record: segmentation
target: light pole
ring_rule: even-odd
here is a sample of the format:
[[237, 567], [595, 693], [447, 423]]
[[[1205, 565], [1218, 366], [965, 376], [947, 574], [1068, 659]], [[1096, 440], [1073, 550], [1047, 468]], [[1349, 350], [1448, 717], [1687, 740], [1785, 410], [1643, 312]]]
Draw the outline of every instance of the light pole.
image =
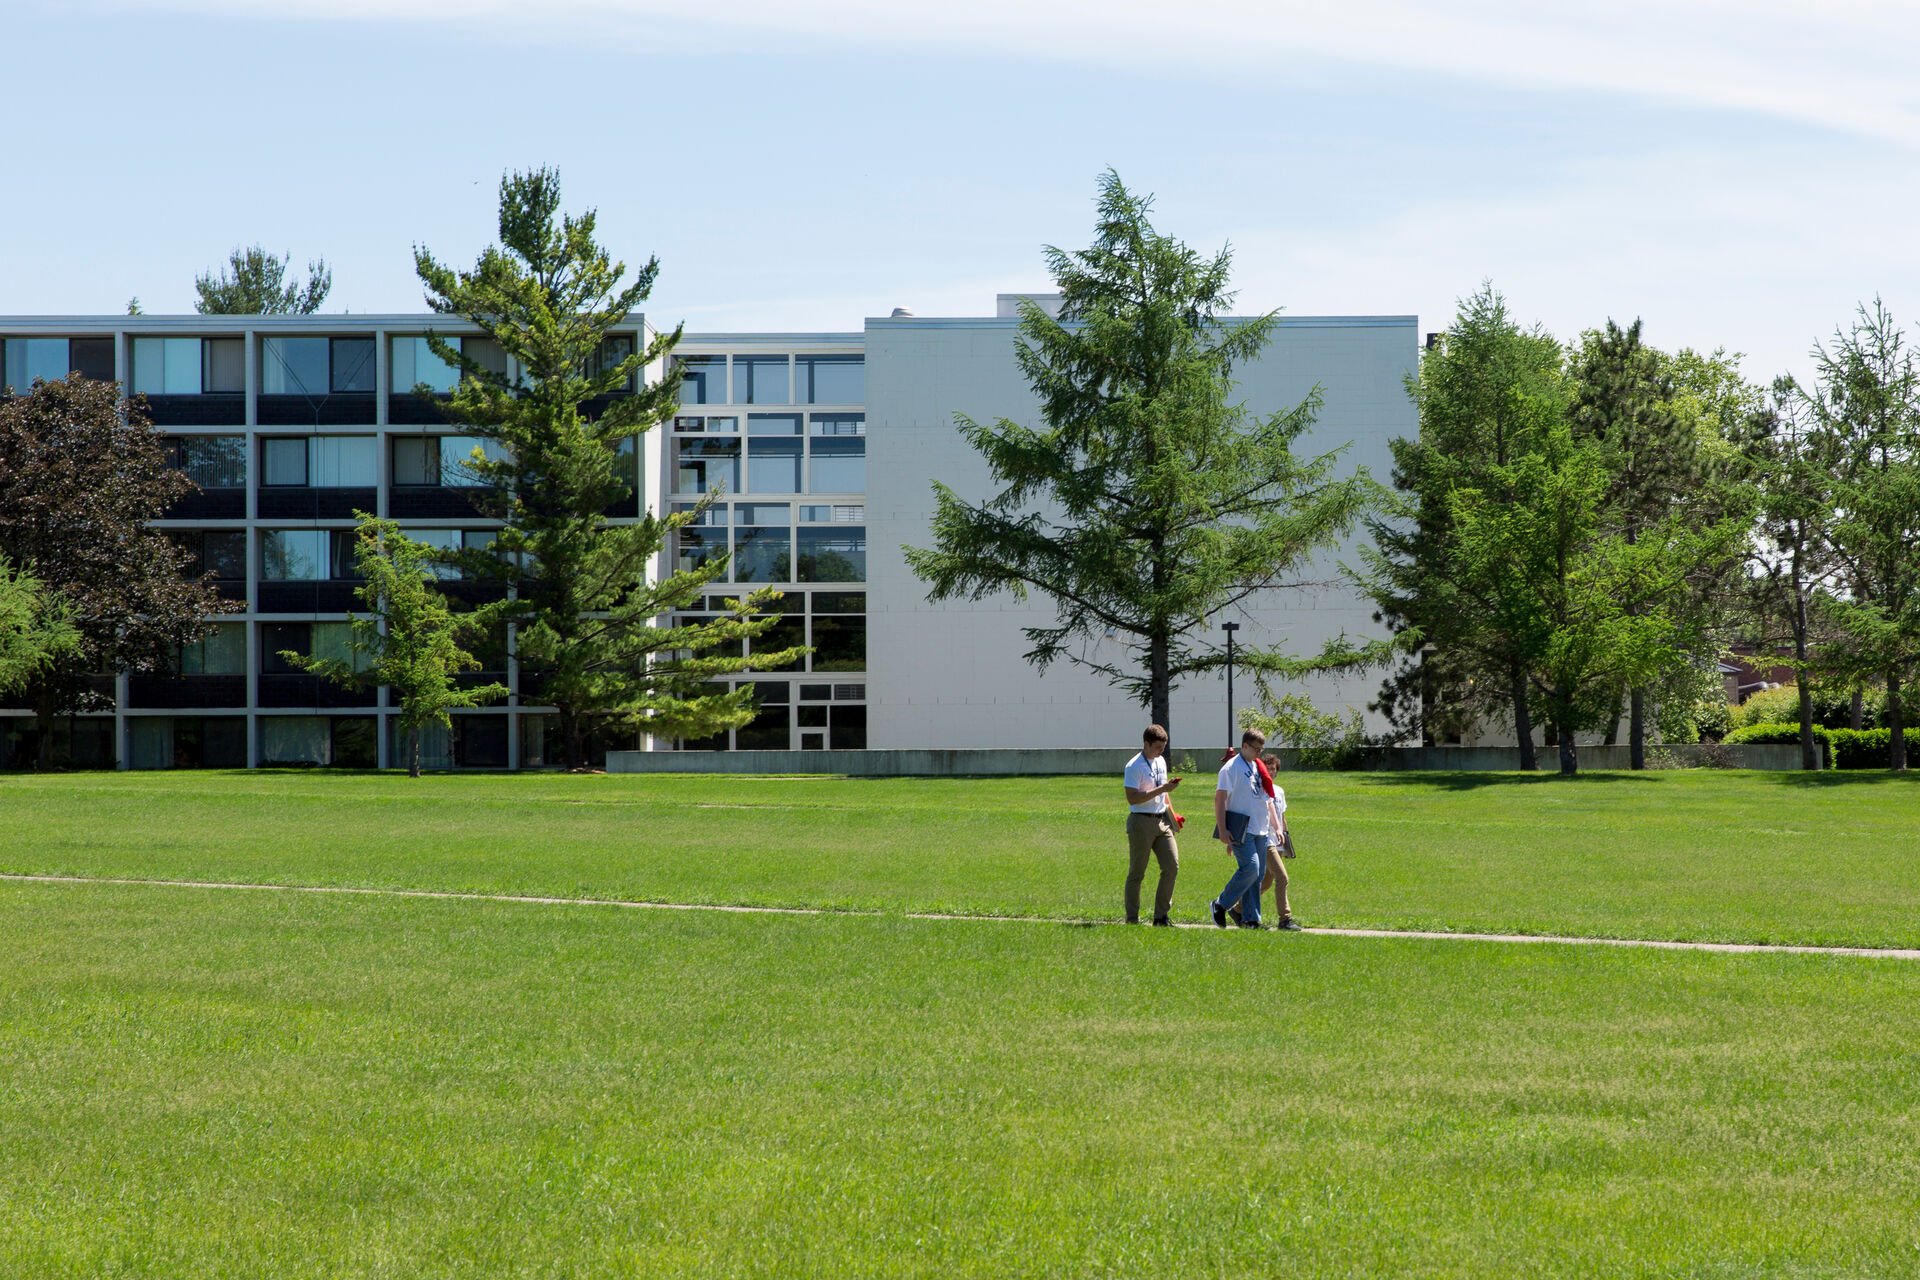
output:
[[1235, 748], [1234, 733], [1235, 723], [1233, 685], [1235, 642], [1235, 634], [1241, 625], [1237, 622], [1227, 621], [1222, 624], [1222, 628], [1227, 634], [1226, 648], [1227, 668], [1227, 714], [1228, 726], [1227, 751], [1232, 752]]

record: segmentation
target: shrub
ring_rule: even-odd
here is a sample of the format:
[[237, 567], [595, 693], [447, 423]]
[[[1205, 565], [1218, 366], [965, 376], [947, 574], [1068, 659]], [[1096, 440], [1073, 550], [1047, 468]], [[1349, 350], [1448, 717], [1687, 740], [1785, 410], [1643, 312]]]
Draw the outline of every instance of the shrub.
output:
[[1361, 767], [1367, 742], [1363, 718], [1359, 710], [1351, 711], [1346, 718], [1319, 711], [1305, 695], [1290, 694], [1273, 703], [1267, 713], [1249, 712], [1242, 717], [1245, 726], [1261, 729], [1276, 744], [1298, 748], [1300, 766], [1306, 768], [1357, 769]]
[[1697, 730], [1697, 740], [1719, 741], [1734, 729], [1733, 709], [1721, 695], [1696, 701], [1691, 708], [1691, 718]]
[[[1835, 769], [1876, 769], [1888, 767], [1891, 742], [1891, 729], [1883, 727], [1863, 730], [1833, 729], [1828, 731]], [[1909, 728], [1903, 733], [1910, 759], [1920, 752], [1920, 728]]]
[[[1731, 710], [1732, 725], [1736, 728], [1779, 722], [1797, 723], [1799, 714], [1797, 686], [1790, 683], [1753, 694], [1746, 702]], [[1852, 690], [1848, 688], [1831, 689], [1814, 686], [1812, 690], [1812, 711], [1815, 724], [1833, 728], [1847, 728], [1850, 722]], [[1867, 688], [1863, 696], [1863, 728], [1876, 728], [1883, 723], [1885, 696], [1883, 689]]]
[[[1799, 745], [1799, 726], [1797, 722], [1777, 721], [1751, 725], [1733, 730], [1723, 740], [1724, 745], [1760, 744]], [[1826, 768], [1834, 768], [1837, 755], [1832, 735], [1838, 732], [1816, 724], [1813, 728], [1813, 737], [1825, 747]]]

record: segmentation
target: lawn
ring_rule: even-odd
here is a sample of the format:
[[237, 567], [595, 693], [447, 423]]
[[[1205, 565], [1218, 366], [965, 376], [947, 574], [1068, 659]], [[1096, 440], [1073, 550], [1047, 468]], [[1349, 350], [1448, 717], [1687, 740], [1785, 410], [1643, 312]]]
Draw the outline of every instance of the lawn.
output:
[[[447, 889], [695, 902], [1099, 918], [1116, 916], [1125, 856], [1118, 780], [1094, 778], [908, 780], [528, 775], [405, 777], [258, 772], [0, 777], [0, 871]], [[1300, 774], [1285, 777], [1298, 844], [1296, 907], [1308, 924], [1879, 946], [1920, 946], [1920, 780], [1872, 774], [1598, 773], [1572, 781], [1519, 775]], [[1225, 854], [1196, 833], [1187, 837], [1176, 914], [1197, 921], [1229, 872]], [[1211, 802], [1204, 775], [1179, 803], [1203, 816]]]
[[[0, 777], [0, 871], [810, 906], [882, 913], [788, 916], [94, 884], [0, 882], [0, 1277], [969, 1275], [1920, 1276], [1920, 962], [1071, 926], [1116, 915], [1124, 836], [1110, 779], [880, 780], [251, 774]], [[1298, 906], [1311, 923], [1911, 946], [1920, 944], [1920, 790], [1905, 778], [1668, 773], [1585, 777], [1303, 774], [1287, 778], [1300, 845]], [[1227, 873], [1225, 855], [1190, 839], [1178, 908], [1191, 921]], [[905, 919], [908, 909], [1052, 917], [1061, 923]]]
[[1904, 962], [844, 917], [789, 917], [19, 883], [0, 885], [0, 1264], [8, 1277], [263, 1277], [1210, 1275], [1912, 1276], [1920, 1273], [1920, 1076], [1914, 1060], [1920, 965]]

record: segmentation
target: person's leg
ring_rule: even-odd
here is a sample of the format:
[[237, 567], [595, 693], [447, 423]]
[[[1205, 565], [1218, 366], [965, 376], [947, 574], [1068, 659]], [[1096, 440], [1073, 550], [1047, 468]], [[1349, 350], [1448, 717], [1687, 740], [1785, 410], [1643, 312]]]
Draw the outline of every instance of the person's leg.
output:
[[1291, 918], [1289, 894], [1289, 879], [1281, 857], [1271, 855], [1267, 860], [1268, 871], [1267, 876], [1268, 882], [1272, 884], [1279, 918], [1283, 922]]
[[[1244, 898], [1248, 890], [1258, 885], [1260, 881], [1261, 868], [1257, 851], [1257, 840], [1251, 838], [1240, 841], [1233, 849], [1237, 864], [1236, 869], [1216, 901], [1223, 910], [1239, 904], [1245, 912]], [[1252, 918], [1257, 921], [1258, 913], [1256, 904]]]
[[1253, 866], [1252, 874], [1241, 901], [1240, 922], [1247, 927], [1258, 927], [1261, 920], [1260, 908], [1262, 877], [1267, 860], [1264, 837], [1251, 837], [1244, 843]]
[[1177, 842], [1169, 819], [1156, 825], [1157, 834], [1152, 846], [1159, 872], [1154, 903], [1154, 917], [1155, 921], [1168, 919], [1178, 870], [1178, 853]]
[[1138, 924], [1141, 892], [1156, 826], [1143, 819], [1143, 815], [1130, 814], [1127, 823], [1129, 851], [1129, 867], [1124, 886], [1124, 903], [1125, 921]]

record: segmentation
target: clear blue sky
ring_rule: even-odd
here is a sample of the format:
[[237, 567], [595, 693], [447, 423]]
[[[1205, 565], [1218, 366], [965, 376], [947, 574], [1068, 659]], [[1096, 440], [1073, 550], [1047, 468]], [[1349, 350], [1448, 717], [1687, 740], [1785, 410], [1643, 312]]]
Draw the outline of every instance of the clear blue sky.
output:
[[190, 311], [192, 277], [244, 242], [330, 260], [336, 277], [329, 310], [419, 310], [410, 246], [465, 265], [492, 235], [496, 184], [505, 168], [557, 164], [572, 208], [598, 207], [603, 239], [632, 262], [657, 253], [664, 271], [649, 314], [696, 329], [846, 329], [901, 304], [925, 314], [983, 314], [996, 291], [1046, 287], [1039, 246], [1083, 244], [1102, 168], [1157, 196], [1160, 225], [1198, 246], [1236, 245], [1243, 310], [1420, 314], [1424, 328], [1444, 328], [1456, 299], [1490, 277], [1522, 315], [1567, 336], [1610, 317], [1644, 316], [1654, 342], [1745, 350], [1754, 377], [1803, 366], [1806, 348], [1877, 291], [1906, 321], [1920, 320], [1920, 104], [1909, 69], [1920, 54], [1920, 19], [1868, 1], [1673, 4], [1623, 0], [1563, 16], [1506, 0], [1150, 4], [988, 0], [953, 6], [858, 0], [736, 0], [711, 18], [656, 0], [278, 0], [158, 0], [143, 5], [9, 0], [0, 27], [0, 102], [13, 141], [0, 205], [0, 315], [117, 312], [136, 294], [149, 313]]

